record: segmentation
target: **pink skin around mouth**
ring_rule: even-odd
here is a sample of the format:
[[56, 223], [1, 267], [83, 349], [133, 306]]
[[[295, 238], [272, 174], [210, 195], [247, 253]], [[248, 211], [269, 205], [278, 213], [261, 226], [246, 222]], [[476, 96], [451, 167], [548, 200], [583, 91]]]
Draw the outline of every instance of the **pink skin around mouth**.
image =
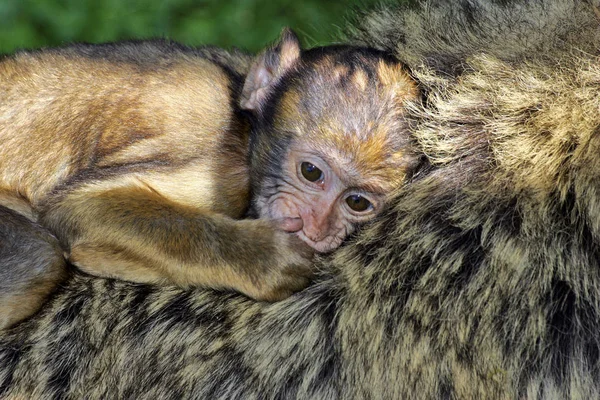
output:
[[295, 233], [302, 230], [304, 226], [303, 220], [300, 216], [296, 205], [287, 199], [283, 199], [279, 198], [270, 204], [267, 212], [268, 218], [275, 222], [279, 229], [289, 233]]
[[[272, 204], [269, 210], [269, 214], [271, 215], [271, 219], [275, 222], [278, 228], [288, 233], [295, 234], [303, 241], [318, 252], [323, 252], [329, 250], [328, 246], [324, 243], [310, 239], [303, 231], [305, 227], [304, 220], [299, 214], [300, 212], [295, 204], [290, 204], [289, 202], [282, 201]], [[294, 217], [290, 216], [295, 214], [299, 216]]]
[[304, 223], [301, 217], [292, 218], [294, 217], [284, 217], [282, 218], [274, 219], [275, 222], [279, 229], [283, 230], [283, 231], [297, 235], [298, 237], [317, 252], [322, 253], [330, 251], [339, 245], [339, 243], [333, 246], [329, 243], [315, 241], [306, 236], [303, 231]]

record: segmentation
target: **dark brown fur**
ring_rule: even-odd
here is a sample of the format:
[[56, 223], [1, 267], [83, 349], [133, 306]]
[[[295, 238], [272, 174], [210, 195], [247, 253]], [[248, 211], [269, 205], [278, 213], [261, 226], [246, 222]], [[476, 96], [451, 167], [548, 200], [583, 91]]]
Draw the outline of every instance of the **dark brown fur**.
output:
[[0, 205], [0, 261], [0, 326], [9, 326], [31, 315], [38, 310], [50, 291], [55, 290], [56, 285], [66, 277], [66, 264], [63, 252], [57, 240], [46, 230], [12, 209]]

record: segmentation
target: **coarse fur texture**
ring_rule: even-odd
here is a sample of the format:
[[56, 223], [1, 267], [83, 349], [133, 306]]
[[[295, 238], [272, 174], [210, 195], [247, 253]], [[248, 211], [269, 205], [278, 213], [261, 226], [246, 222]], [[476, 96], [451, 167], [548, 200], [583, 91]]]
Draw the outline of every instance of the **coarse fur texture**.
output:
[[496, 57], [508, 62], [521, 62], [529, 57], [544, 58], [551, 64], [557, 51], [569, 51], [575, 48], [595, 52], [600, 36], [598, 29], [598, 9], [594, 10], [594, 2], [590, 0], [534, 0], [530, 1], [514, 0], [487, 0], [429, 1], [410, 0], [400, 1], [398, 5], [382, 5], [377, 11], [361, 10], [352, 16], [345, 38], [355, 43], [366, 45], [391, 52], [410, 66], [425, 64], [443, 74], [455, 75], [461, 73], [469, 56], [480, 53], [492, 54]]
[[[430, 159], [432, 167], [398, 190], [392, 207], [332, 255], [321, 259], [318, 283], [277, 304], [256, 303], [238, 295], [205, 290], [185, 291], [75, 276], [52, 299], [39, 315], [0, 336], [0, 398], [225, 398], [262, 399], [316, 398], [365, 399], [433, 398], [537, 399], [596, 398], [600, 395], [600, 83], [596, 36], [600, 25], [588, 3], [564, 0], [497, 2], [440, 0], [413, 10], [389, 8], [375, 12], [362, 42], [385, 48], [407, 62], [428, 95], [426, 104], [411, 106], [415, 142]], [[431, 34], [444, 42], [422, 40], [415, 48], [397, 47], [406, 26], [421, 27], [424, 39]], [[484, 32], [486, 40], [464, 32]], [[572, 27], [578, 35], [563, 35]], [[452, 19], [440, 17], [451, 10]]]

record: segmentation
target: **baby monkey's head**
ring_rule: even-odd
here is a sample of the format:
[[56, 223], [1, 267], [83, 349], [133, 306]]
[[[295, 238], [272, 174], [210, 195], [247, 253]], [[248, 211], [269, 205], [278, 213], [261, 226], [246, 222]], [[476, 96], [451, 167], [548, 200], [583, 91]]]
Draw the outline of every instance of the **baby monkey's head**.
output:
[[401, 185], [416, 165], [418, 157], [412, 152], [407, 123], [404, 117], [406, 102], [418, 98], [417, 86], [399, 62], [377, 50], [347, 46], [329, 46], [302, 51], [296, 36], [286, 28], [278, 43], [259, 55], [248, 75], [241, 98], [241, 107], [252, 114], [253, 119], [250, 149], [253, 196], [252, 209], [258, 217], [276, 220], [282, 229], [294, 233], [318, 252], [327, 252], [336, 248], [358, 225], [371, 219], [381, 211], [392, 189]]

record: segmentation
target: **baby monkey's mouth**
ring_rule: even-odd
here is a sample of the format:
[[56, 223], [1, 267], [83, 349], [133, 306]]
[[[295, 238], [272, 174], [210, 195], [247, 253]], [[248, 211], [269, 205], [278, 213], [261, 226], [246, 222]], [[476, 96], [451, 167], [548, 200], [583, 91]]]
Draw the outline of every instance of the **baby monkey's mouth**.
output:
[[330, 252], [339, 246], [342, 242], [345, 236], [343, 230], [335, 235], [331, 232], [315, 234], [323, 236], [318, 238], [309, 232], [311, 231], [306, 231], [307, 227], [296, 205], [292, 202], [280, 198], [271, 202], [267, 212], [268, 218], [275, 222], [276, 226], [280, 229], [291, 234], [295, 234], [300, 239], [318, 253], [326, 253]]
[[343, 240], [336, 237], [327, 237], [326, 239], [319, 241], [315, 241], [309, 238], [304, 232], [305, 231], [300, 230], [295, 233], [300, 239], [312, 248], [319, 253], [327, 253], [332, 251], [338, 247]]
[[281, 229], [292, 234], [294, 234], [318, 253], [326, 253], [330, 252], [339, 246], [343, 240], [339, 237], [335, 236], [328, 236], [321, 240], [315, 240], [309, 237], [302, 229], [304, 225], [302, 220], [299, 216], [295, 218], [285, 218], [279, 221], [279, 225]]

